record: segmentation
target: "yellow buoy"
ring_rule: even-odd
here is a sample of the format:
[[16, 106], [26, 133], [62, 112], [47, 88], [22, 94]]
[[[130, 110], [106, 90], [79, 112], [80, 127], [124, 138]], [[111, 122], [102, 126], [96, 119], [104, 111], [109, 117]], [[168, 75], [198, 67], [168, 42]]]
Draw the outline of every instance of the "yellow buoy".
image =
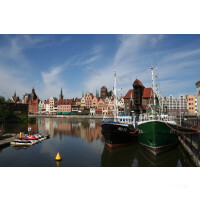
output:
[[22, 138], [22, 132], [20, 132], [20, 138]]
[[60, 152], [58, 152], [55, 158], [56, 161], [61, 161], [62, 159], [59, 153]]
[[61, 161], [56, 161], [57, 168], [58, 166], [59, 168]]

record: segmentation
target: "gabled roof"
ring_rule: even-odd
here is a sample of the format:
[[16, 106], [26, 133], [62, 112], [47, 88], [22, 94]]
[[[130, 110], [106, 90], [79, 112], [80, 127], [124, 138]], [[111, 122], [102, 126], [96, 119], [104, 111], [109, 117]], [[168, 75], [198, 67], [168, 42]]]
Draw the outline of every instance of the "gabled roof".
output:
[[144, 87], [144, 86], [140, 80], [136, 79], [133, 84], [134, 85], [136, 83], [141, 86]]
[[[144, 88], [143, 94], [143, 98], [149, 98], [153, 96], [153, 92], [152, 88]], [[124, 97], [124, 99], [130, 99], [131, 98], [131, 94], [132, 94], [132, 98], [134, 98], [134, 90], [132, 89], [130, 89]]]
[[200, 80], [198, 81], [197, 81], [195, 85], [197, 86], [198, 83], [199, 85], [200, 81]]

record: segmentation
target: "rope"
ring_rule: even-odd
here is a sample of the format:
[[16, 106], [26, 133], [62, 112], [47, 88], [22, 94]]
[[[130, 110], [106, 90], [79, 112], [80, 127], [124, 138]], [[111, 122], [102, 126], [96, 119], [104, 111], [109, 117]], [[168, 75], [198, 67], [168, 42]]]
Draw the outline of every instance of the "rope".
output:
[[131, 132], [129, 133], [134, 134], [138, 131], [138, 127], [135, 132]]
[[189, 134], [200, 133], [200, 131], [192, 132], [185, 132], [185, 133], [177, 130], [172, 127], [165, 122], [164, 122], [168, 127], [176, 132], [182, 134], [186, 134], [184, 135]]

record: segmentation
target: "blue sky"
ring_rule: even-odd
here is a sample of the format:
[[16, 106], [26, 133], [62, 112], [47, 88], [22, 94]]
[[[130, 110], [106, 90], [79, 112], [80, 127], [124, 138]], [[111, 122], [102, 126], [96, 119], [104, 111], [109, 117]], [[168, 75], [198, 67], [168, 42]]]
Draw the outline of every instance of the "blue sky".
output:
[[117, 70], [117, 84], [118, 88], [123, 88], [120, 94], [125, 95], [128, 90], [132, 88], [132, 84], [136, 78], [142, 81], [145, 87], [151, 87], [151, 77], [149, 69], [151, 64], [157, 66], [158, 70], [161, 93], [164, 96], [183, 94], [196, 94], [195, 84], [200, 78], [200, 35], [158, 35], [156, 34], [152, 35], [146, 34], [142, 35], [134, 34], [127, 34], [123, 35], [113, 34], [102, 35], [94, 34], [79, 34], [53, 35], [49, 34], [45, 35], [9, 35], [0, 35], [0, 95], [10, 98], [16, 90], [21, 99], [26, 92], [30, 93], [34, 85], [37, 94], [41, 100], [50, 98], [52, 96], [59, 97], [61, 85], [63, 89], [64, 98], [81, 97], [83, 90], [95, 93], [96, 89], [100, 89], [104, 85], [109, 88], [113, 88], [113, 70]]

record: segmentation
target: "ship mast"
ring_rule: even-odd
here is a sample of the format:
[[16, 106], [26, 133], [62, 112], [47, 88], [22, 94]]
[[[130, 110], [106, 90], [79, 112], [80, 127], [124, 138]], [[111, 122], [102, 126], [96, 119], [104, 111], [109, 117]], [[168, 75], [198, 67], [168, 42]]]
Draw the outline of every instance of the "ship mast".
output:
[[154, 115], [155, 113], [155, 108], [156, 104], [155, 95], [155, 85], [154, 78], [153, 65], [151, 65], [152, 79], [153, 95], [153, 99], [154, 111]]
[[114, 71], [114, 92], [113, 90], [114, 96], [114, 121], [116, 121], [117, 109], [117, 97], [116, 84], [116, 71]]

